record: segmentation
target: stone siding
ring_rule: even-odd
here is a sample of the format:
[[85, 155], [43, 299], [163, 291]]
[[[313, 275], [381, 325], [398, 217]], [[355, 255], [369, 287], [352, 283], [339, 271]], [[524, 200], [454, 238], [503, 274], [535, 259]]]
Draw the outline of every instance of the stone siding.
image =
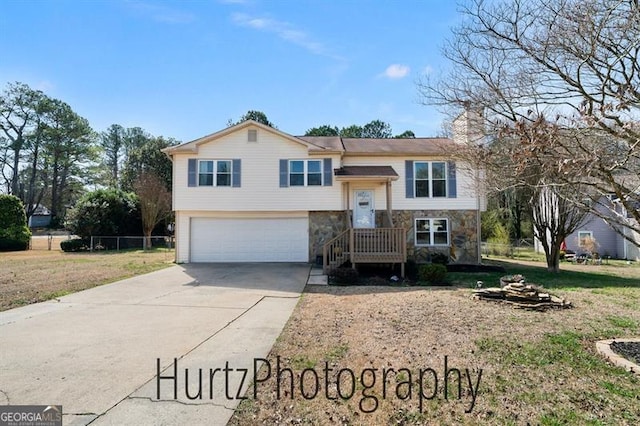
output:
[[[407, 257], [419, 263], [429, 262], [433, 253], [441, 253], [450, 256], [450, 263], [477, 263], [477, 237], [476, 210], [394, 210], [392, 214], [394, 226], [406, 229], [407, 245]], [[450, 247], [415, 247], [415, 220], [419, 218], [447, 218], [449, 222], [449, 229]], [[378, 211], [376, 220], [378, 224], [385, 223], [386, 211]]]
[[[442, 253], [448, 255], [451, 263], [477, 263], [477, 241], [476, 212], [472, 210], [394, 210], [392, 214], [394, 227], [404, 228], [406, 232], [407, 244], [407, 257], [419, 263], [425, 263], [430, 262], [432, 253]], [[321, 256], [324, 244], [342, 232], [348, 229], [347, 218], [344, 211], [320, 211], [316, 212], [309, 212], [309, 256], [310, 262], [316, 262], [316, 256]], [[450, 247], [415, 247], [414, 220], [419, 218], [447, 218], [449, 222]], [[379, 209], [376, 213], [376, 227], [387, 227], [387, 212]]]
[[316, 256], [322, 256], [324, 244], [331, 240], [342, 232], [348, 229], [346, 214], [344, 211], [311, 211], [309, 214], [309, 259], [311, 263], [316, 263]]
[[[393, 210], [393, 225], [407, 230], [407, 258], [412, 259], [418, 263], [430, 262], [432, 253], [442, 253], [448, 255], [451, 263], [477, 263], [477, 238], [476, 215], [475, 210]], [[415, 242], [415, 219], [444, 218], [449, 219], [449, 247], [416, 247]]]

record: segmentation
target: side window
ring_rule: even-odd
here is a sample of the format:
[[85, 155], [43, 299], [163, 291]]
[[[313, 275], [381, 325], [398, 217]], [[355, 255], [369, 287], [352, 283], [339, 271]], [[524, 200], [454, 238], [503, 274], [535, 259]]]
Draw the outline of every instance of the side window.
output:
[[322, 166], [321, 161], [317, 160], [308, 160], [307, 163], [307, 185], [312, 186], [322, 186]]
[[416, 219], [415, 230], [415, 245], [431, 245], [430, 232], [430, 219]]
[[449, 245], [449, 234], [448, 219], [439, 219], [421, 218], [415, 220], [415, 245], [422, 246], [430, 246], [434, 245], [447, 246]]
[[447, 197], [447, 167], [445, 162], [414, 162], [415, 190], [415, 197], [432, 197], [434, 198]]
[[197, 186], [232, 186], [232, 160], [199, 160], [198, 163]]
[[579, 231], [578, 234], [578, 241], [579, 245], [581, 248], [585, 248], [593, 237], [593, 235], [591, 231]]
[[448, 221], [447, 219], [432, 219], [432, 237], [433, 245], [449, 245]]
[[446, 167], [446, 163], [442, 162], [435, 162], [431, 163], [432, 173], [432, 188], [431, 197], [447, 197], [446, 184], [447, 180]]
[[226, 160], [222, 161], [216, 161], [217, 166], [216, 175], [216, 186], [231, 186], [231, 161]]
[[429, 163], [425, 162], [416, 162], [415, 165], [415, 197], [429, 197]]
[[289, 186], [322, 186], [322, 177], [323, 173], [321, 160], [291, 160], [289, 163]]
[[213, 186], [214, 166], [214, 161], [205, 160], [207, 161], [201, 160], [198, 167], [198, 186]]
[[300, 160], [296, 160], [294, 161], [290, 161], [289, 186], [304, 186], [305, 184], [304, 165], [304, 161]]

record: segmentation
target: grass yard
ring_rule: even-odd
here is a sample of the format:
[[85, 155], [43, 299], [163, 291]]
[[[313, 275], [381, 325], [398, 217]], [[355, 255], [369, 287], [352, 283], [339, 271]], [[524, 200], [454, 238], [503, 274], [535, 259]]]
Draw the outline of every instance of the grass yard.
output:
[[[608, 364], [595, 350], [595, 341], [607, 338], [640, 336], [640, 267], [621, 262], [614, 265], [562, 265], [563, 271], [558, 276], [547, 273], [542, 262], [500, 260], [508, 274], [523, 274], [531, 282], [543, 284], [554, 293], [573, 301], [574, 309], [541, 312], [520, 310], [505, 304], [470, 299], [471, 289], [479, 279], [487, 285], [498, 285], [499, 274], [449, 274], [456, 287], [443, 288], [397, 287], [330, 287], [309, 286], [268, 357], [271, 367], [271, 377], [256, 385], [256, 399], [251, 388], [233, 416], [231, 424], [410, 425], [455, 424], [522, 425], [640, 425], [640, 377]], [[281, 375], [279, 396], [276, 375], [279, 367]], [[264, 366], [258, 377], [265, 379], [267, 372]], [[445, 376], [445, 361], [450, 372]]]
[[51, 251], [47, 250], [46, 238], [34, 239], [33, 250], [17, 252], [0, 252], [0, 311], [10, 309], [15, 307], [47, 300], [121, 279], [154, 271], [171, 265], [174, 259], [173, 251], [160, 249], [144, 252], [140, 250], [132, 251], [88, 253], [65, 253], [59, 250], [59, 236]]

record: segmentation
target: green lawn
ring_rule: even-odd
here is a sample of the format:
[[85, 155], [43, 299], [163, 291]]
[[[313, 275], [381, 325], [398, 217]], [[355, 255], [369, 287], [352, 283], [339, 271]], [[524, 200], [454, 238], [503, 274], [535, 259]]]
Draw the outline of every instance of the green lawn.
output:
[[[503, 266], [509, 275], [516, 274], [523, 274], [528, 282], [538, 284], [546, 288], [567, 290], [588, 288], [599, 289], [626, 287], [640, 288], [640, 265], [628, 265], [623, 261], [612, 261], [606, 265], [575, 265], [565, 262], [561, 263], [561, 271], [556, 274], [547, 272], [545, 262], [525, 262], [518, 260], [492, 258], [484, 261], [485, 264]], [[499, 279], [504, 273], [494, 272], [492, 273], [448, 273], [449, 280], [458, 285], [474, 287], [477, 280], [482, 280], [486, 286], [499, 286]]]
[[[483, 369], [481, 389], [472, 412], [465, 412], [466, 406], [455, 401], [432, 399], [424, 411], [410, 400], [388, 399], [383, 401], [375, 412], [367, 414], [359, 410], [358, 401], [330, 401], [323, 397], [308, 401], [301, 397], [280, 399], [272, 392], [242, 402], [230, 424], [336, 424], [391, 424], [414, 425], [437, 424], [482, 425], [640, 425], [640, 377], [613, 365], [597, 352], [595, 345], [598, 340], [640, 336], [640, 266], [620, 261], [602, 265], [575, 265], [562, 262], [559, 274], [548, 273], [544, 262], [509, 258], [492, 259], [484, 263], [503, 266], [505, 273], [449, 273], [448, 278], [454, 287], [415, 287], [334, 286], [308, 288], [269, 356], [272, 360], [280, 356], [296, 373], [328, 361], [336, 372], [342, 368], [361, 371], [365, 368], [435, 365], [446, 355], [460, 365]], [[541, 285], [572, 303], [572, 309], [553, 309], [541, 312], [518, 309], [508, 304], [473, 299], [471, 290], [480, 279], [488, 286], [498, 286], [500, 277], [507, 274], [523, 274], [529, 282]], [[372, 393], [380, 397], [384, 391], [377, 387]]]

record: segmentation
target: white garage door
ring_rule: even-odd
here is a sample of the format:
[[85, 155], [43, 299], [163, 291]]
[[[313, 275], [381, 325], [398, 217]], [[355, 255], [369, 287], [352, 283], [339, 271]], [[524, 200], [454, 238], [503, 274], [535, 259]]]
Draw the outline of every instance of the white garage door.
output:
[[191, 218], [191, 262], [308, 262], [308, 218], [233, 219], [207, 218]]

